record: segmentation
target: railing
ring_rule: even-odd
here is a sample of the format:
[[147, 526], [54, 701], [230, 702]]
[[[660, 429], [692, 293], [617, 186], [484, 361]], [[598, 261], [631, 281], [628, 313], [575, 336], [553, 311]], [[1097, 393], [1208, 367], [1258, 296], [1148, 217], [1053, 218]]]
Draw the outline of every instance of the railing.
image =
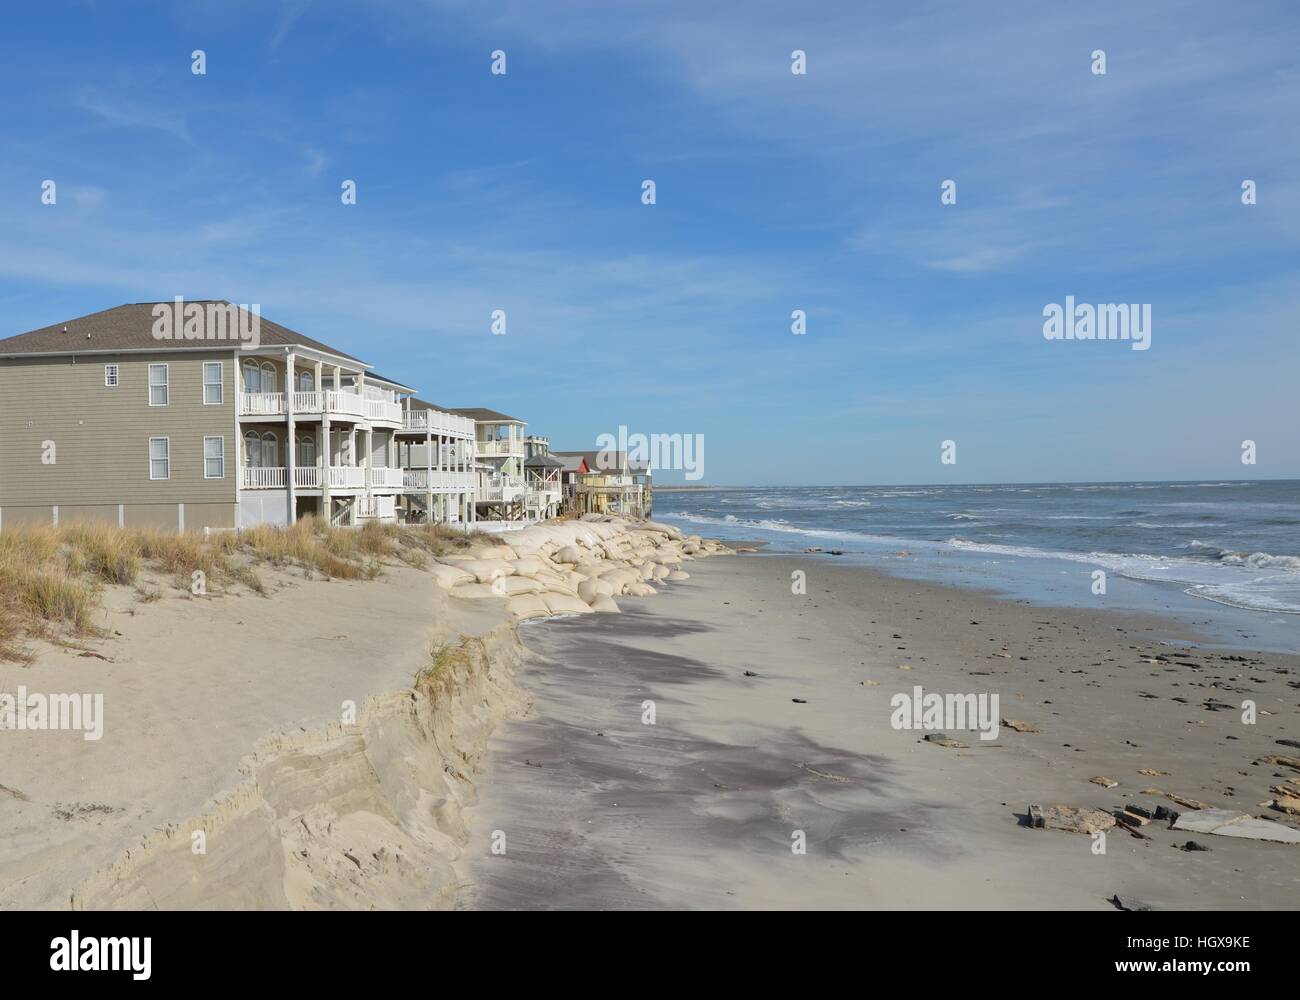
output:
[[293, 404], [295, 413], [321, 413], [321, 393], [316, 391], [303, 391], [293, 393]]
[[476, 488], [478, 474], [471, 472], [460, 472], [434, 469], [430, 475], [429, 470], [418, 470], [404, 469], [403, 488], [409, 492], [445, 491], [456, 492], [473, 492]]
[[365, 469], [360, 467], [342, 466], [332, 466], [327, 469], [321, 470], [325, 480], [332, 489], [361, 489], [365, 487]]
[[[355, 393], [333, 390], [292, 392], [293, 408], [296, 414], [315, 414], [327, 412], [365, 417], [368, 411], [367, 401]], [[243, 393], [240, 398], [240, 416], [279, 416], [287, 413], [287, 398], [285, 393]], [[392, 409], [383, 409], [381, 419], [399, 422], [401, 418], [400, 409], [396, 404], [377, 404]]]
[[405, 483], [402, 469], [372, 467], [367, 472], [367, 483], [370, 488], [395, 489], [401, 489]]
[[283, 489], [286, 485], [286, 471], [284, 467], [246, 467], [242, 469], [241, 485], [242, 489]]
[[488, 481], [483, 491], [482, 499], [492, 501], [511, 501], [522, 497], [528, 492], [528, 488], [524, 482], [518, 478], [506, 476], [493, 479]]
[[361, 396], [355, 393], [327, 389], [324, 393], [326, 406], [330, 413], [339, 413], [365, 416], [365, 402]]
[[424, 409], [411, 409], [404, 412], [403, 429], [408, 431], [425, 432], [469, 439], [474, 437], [475, 425], [472, 419], [438, 410]]
[[245, 393], [240, 396], [240, 415], [263, 416], [273, 416], [285, 414], [286, 397], [284, 393]]
[[[320, 489], [325, 481], [334, 489], [363, 489], [369, 483], [372, 487], [400, 489], [404, 481], [402, 469], [371, 469], [367, 478], [367, 470], [360, 467], [334, 466], [327, 469], [313, 467], [296, 467], [294, 471], [294, 486], [300, 489]], [[286, 488], [287, 472], [286, 467], [246, 467], [242, 469], [241, 489], [282, 489]]]
[[513, 441], [506, 440], [476, 440], [476, 451], [479, 456], [522, 456], [524, 450], [522, 440], [517, 439]]
[[383, 400], [365, 399], [365, 414], [368, 420], [388, 422], [399, 424], [403, 423], [403, 410], [398, 404]]

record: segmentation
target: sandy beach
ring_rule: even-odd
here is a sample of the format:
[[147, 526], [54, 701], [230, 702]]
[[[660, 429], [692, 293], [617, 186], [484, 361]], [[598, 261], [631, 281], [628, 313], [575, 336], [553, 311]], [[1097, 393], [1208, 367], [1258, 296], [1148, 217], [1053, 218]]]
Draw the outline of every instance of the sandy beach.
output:
[[[1296, 736], [1300, 658], [1278, 654], [1190, 648], [1191, 630], [1170, 619], [1027, 606], [974, 592], [901, 580], [820, 557], [742, 555], [693, 567], [691, 581], [649, 601], [627, 602], [623, 616], [572, 618], [524, 626], [524, 644], [535, 653], [518, 679], [534, 701], [529, 718], [508, 724], [492, 739], [471, 828], [460, 907], [1112, 908], [1115, 894], [1158, 908], [1289, 908], [1300, 890], [1300, 847], [1169, 830], [1167, 821], [1142, 825], [1140, 840], [1118, 827], [1108, 830], [1103, 855], [1091, 836], [1023, 826], [1031, 801], [1110, 810], [1127, 805], [1184, 809], [1166, 795], [1286, 821], [1262, 805], [1294, 770], [1257, 761], [1294, 750], [1275, 741]], [[996, 741], [952, 732], [965, 747], [944, 747], [890, 726], [890, 698], [917, 685], [940, 692], [999, 692], [1002, 716], [1031, 724], [1037, 733], [1002, 728]], [[1256, 725], [1243, 725], [1240, 710], [1207, 710], [1206, 702], [1235, 704], [1253, 698], [1261, 709]], [[791, 595], [791, 571], [808, 573], [807, 596]], [[505, 832], [506, 853], [491, 853], [492, 831]], [[806, 833], [806, 855], [791, 852], [796, 830]], [[656, 703], [655, 725], [641, 722], [646, 700]], [[1210, 850], [1181, 850], [1191, 839]]]
[[[572, 522], [475, 540], [421, 568], [389, 562], [376, 580], [326, 580], [287, 567], [267, 571], [265, 597], [232, 589], [198, 600], [175, 590], [147, 602], [128, 588], [106, 587], [96, 620], [103, 638], [77, 643], [34, 642], [32, 661], [2, 667], [0, 690], [99, 691], [105, 703], [103, 737], [89, 742], [80, 732], [6, 732], [0, 803], [0, 909], [998, 908], [1109, 908], [1115, 895], [1155, 908], [1291, 908], [1300, 887], [1300, 845], [1181, 831], [1133, 815], [1208, 807], [1241, 810], [1294, 837], [1295, 818], [1267, 807], [1277, 785], [1294, 779], [1298, 661], [1296, 656], [1192, 646], [1192, 628], [1173, 619], [1035, 607], [973, 591], [893, 578], [824, 556], [739, 553], [701, 560], [718, 547], [660, 526]], [[894, 727], [891, 700], [916, 688], [999, 695], [997, 738]], [[1128, 805], [1133, 833], [1111, 820], [1103, 838], [1027, 825], [1030, 803], [1096, 810], [1103, 819]], [[1238, 704], [1256, 702], [1257, 722], [1244, 725]], [[791, 593], [794, 572], [806, 573], [806, 593]]]

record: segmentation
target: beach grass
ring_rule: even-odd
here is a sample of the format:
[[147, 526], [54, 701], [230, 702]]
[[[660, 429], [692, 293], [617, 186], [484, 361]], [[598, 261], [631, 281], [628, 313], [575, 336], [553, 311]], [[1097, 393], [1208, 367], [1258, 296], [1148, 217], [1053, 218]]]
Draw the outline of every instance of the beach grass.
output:
[[402, 526], [370, 522], [359, 528], [337, 528], [310, 516], [287, 527], [262, 526], [208, 535], [91, 523], [60, 526], [24, 526], [0, 532], [0, 661], [21, 661], [28, 657], [22, 641], [38, 637], [51, 638], [58, 632], [81, 636], [98, 635], [93, 619], [105, 586], [134, 587], [140, 603], [153, 603], [165, 594], [146, 580], [146, 575], [169, 577], [177, 589], [195, 596], [238, 586], [264, 596], [269, 593], [258, 567], [304, 570], [305, 575], [344, 580], [372, 580], [382, 575], [384, 565], [399, 563], [422, 569], [434, 557], [482, 542], [484, 536], [439, 525]]

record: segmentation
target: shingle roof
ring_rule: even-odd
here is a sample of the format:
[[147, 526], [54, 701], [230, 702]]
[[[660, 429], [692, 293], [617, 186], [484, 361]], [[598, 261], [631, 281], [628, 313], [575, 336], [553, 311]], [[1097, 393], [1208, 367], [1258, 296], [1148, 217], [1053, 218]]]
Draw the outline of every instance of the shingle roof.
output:
[[569, 472], [590, 471], [586, 465], [584, 456], [580, 455], [569, 455], [562, 453], [551, 453], [553, 457], [559, 457], [562, 462], [564, 471]]
[[[213, 348], [214, 340], [158, 339], [153, 336], [154, 306], [171, 302], [142, 302], [122, 305], [13, 336], [0, 340], [0, 355], [63, 354], [136, 350], [156, 350], [165, 351]], [[274, 347], [298, 345], [364, 364], [356, 357], [262, 317], [259, 321], [260, 344]], [[185, 304], [198, 304], [231, 305], [226, 300], [187, 300]], [[232, 339], [232, 347], [239, 342]]]
[[414, 388], [396, 380], [384, 376], [372, 370], [366, 373], [366, 377], [367, 381], [379, 381], [396, 387], [400, 389], [405, 389], [414, 392]]
[[491, 409], [483, 408], [450, 408], [449, 412], [468, 417], [477, 421], [491, 422], [493, 421], [504, 422], [527, 423], [522, 420]]
[[648, 463], [642, 459], [629, 459], [626, 452], [612, 449], [597, 451], [552, 451], [551, 454], [564, 458], [578, 458], [585, 459], [591, 472], [620, 470], [625, 468], [629, 471], [650, 473]]
[[564, 468], [566, 463], [549, 455], [536, 455], [524, 461], [524, 467]]

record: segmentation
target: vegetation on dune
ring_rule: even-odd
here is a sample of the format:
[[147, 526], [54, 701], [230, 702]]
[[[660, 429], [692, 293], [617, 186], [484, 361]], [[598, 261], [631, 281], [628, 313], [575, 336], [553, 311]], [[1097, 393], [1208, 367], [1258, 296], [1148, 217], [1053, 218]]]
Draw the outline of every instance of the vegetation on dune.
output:
[[132, 586], [142, 604], [158, 600], [164, 593], [142, 579], [146, 572], [170, 577], [176, 588], [190, 594], [207, 594], [238, 585], [265, 596], [267, 591], [257, 567], [300, 568], [309, 576], [346, 580], [370, 580], [382, 575], [384, 563], [398, 562], [424, 568], [429, 558], [468, 548], [483, 536], [442, 525], [403, 526], [369, 523], [358, 529], [332, 527], [317, 518], [305, 518], [286, 528], [264, 526], [209, 535], [97, 524], [8, 528], [0, 534], [0, 661], [27, 659], [22, 640], [35, 637], [53, 638], [61, 633], [83, 638], [98, 634], [93, 619], [104, 586]]

